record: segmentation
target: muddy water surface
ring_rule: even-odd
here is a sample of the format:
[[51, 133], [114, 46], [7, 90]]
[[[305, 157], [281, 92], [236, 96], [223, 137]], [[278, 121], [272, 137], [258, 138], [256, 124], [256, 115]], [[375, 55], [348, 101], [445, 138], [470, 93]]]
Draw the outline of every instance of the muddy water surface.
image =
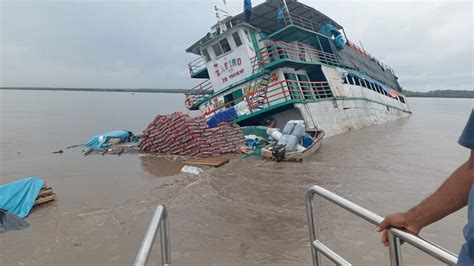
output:
[[[326, 139], [320, 151], [303, 163], [278, 163], [263, 161], [259, 158], [235, 159], [223, 167], [207, 170], [199, 176], [177, 173], [183, 164], [179, 158], [164, 158], [146, 155], [126, 154], [119, 156], [98, 155], [83, 157], [81, 149], [71, 149], [60, 155], [51, 152], [86, 140], [95, 133], [116, 129], [128, 129], [139, 132], [157, 112], [166, 113], [183, 108], [181, 95], [102, 93], [92, 93], [26, 92], [9, 92], [1, 91], [0, 184], [31, 175], [45, 178], [57, 194], [57, 202], [33, 210], [27, 219], [31, 226], [27, 229], [0, 235], [0, 265], [20, 264], [31, 265], [128, 265], [132, 263], [155, 205], [164, 203], [169, 211], [171, 231], [172, 260], [174, 265], [311, 265], [304, 201], [304, 194], [310, 185], [321, 185], [381, 215], [409, 208], [430, 194], [468, 156], [468, 152], [455, 143], [474, 104], [471, 100], [445, 99], [410, 99], [414, 115], [408, 118]], [[324, 243], [356, 265], [388, 265], [388, 253], [378, 242], [374, 227], [324, 201], [317, 201], [319, 234]], [[455, 252], [459, 250], [462, 240], [462, 229], [467, 219], [464, 209], [427, 228], [421, 234]], [[432, 265], [438, 262], [404, 244], [403, 253], [406, 265]], [[158, 245], [151, 259], [152, 264], [160, 262]]]

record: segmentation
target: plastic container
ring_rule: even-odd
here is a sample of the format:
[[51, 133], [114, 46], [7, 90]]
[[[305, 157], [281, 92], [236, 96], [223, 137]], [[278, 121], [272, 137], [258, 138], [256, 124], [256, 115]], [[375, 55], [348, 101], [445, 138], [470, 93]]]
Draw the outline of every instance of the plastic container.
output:
[[305, 148], [307, 148], [313, 144], [313, 140], [311, 136], [309, 135], [304, 135], [302, 138], [302, 143]]
[[299, 139], [305, 135], [305, 126], [303, 124], [299, 123], [298, 123], [296, 124], [295, 125], [293, 131], [292, 130], [291, 135], [295, 136]]
[[282, 133], [284, 134], [288, 134], [289, 135], [293, 132], [295, 125], [295, 123], [287, 122], [284, 128], [283, 129]]
[[289, 152], [297, 150], [296, 149], [297, 144], [298, 146], [298, 140], [296, 136], [284, 134], [280, 139], [278, 142], [279, 145], [285, 145], [285, 151]]
[[281, 139], [282, 133], [277, 130], [279, 129], [273, 128], [268, 128], [267, 130], [267, 134], [277, 141]]

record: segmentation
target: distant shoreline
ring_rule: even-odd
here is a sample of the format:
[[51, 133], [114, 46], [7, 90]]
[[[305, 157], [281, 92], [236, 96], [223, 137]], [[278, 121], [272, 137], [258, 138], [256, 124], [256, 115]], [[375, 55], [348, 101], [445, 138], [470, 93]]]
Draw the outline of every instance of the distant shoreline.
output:
[[184, 94], [190, 91], [186, 89], [160, 89], [158, 88], [154, 89], [134, 88], [136, 89], [118, 88], [63, 88], [41, 87], [0, 87], [0, 90], [11, 90], [34, 91], [72, 91], [95, 92], [120, 92], [143, 93], [180, 93]]
[[[156, 89], [148, 88], [68, 88], [46, 87], [0, 87], [0, 91], [3, 90], [31, 91], [66, 91], [89, 92], [115, 92], [138, 93], [162, 93], [185, 94], [191, 91], [188, 89], [168, 89], [154, 88]], [[403, 92], [406, 97], [413, 98], [451, 98], [470, 99], [474, 98], [474, 91], [462, 91], [444, 90], [424, 92], [416, 92], [404, 90]]]
[[474, 91], [460, 90], [439, 90], [424, 92], [419, 92], [404, 90], [403, 92], [405, 96], [410, 97], [434, 98], [474, 98]]
[[410, 95], [405, 97], [412, 98], [443, 98], [460, 99], [473, 99], [474, 97], [472, 96], [425, 96], [427, 95], [421, 96], [416, 96]]

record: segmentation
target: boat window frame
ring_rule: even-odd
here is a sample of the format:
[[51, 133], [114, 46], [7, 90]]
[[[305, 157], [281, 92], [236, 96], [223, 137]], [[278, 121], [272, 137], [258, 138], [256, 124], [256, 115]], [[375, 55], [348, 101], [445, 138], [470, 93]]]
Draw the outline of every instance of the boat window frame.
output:
[[[230, 54], [233, 50], [232, 51], [232, 47], [229, 42], [227, 38], [228, 37], [225, 37], [218, 41], [214, 44], [213, 43], [212, 47], [216, 56], [216, 59], [219, 59], [226, 55]], [[229, 47], [230, 50], [226, 52], [224, 50], [222, 46], [221, 42], [224, 41], [225, 39], [225, 41]], [[214, 48], [215, 46], [220, 48], [222, 51], [222, 53], [218, 55], [215, 52]]]
[[350, 85], [355, 85], [354, 77], [352, 75], [348, 75], [348, 80]]
[[[226, 54], [232, 51], [232, 48], [227, 38], [228, 37], [225, 37], [218, 41], [218, 42], [222, 49], [224, 55], [225, 54]], [[225, 52], [224, 47], [228, 47], [228, 51], [226, 51]], [[226, 44], [225, 46], [220, 42], [224, 42], [224, 40]]]
[[[217, 43], [216, 43], [211, 46], [213, 50], [216, 57], [216, 59], [222, 55], [224, 54], [222, 48], [219, 43], [218, 41]], [[217, 50], [216, 52], [216, 48], [220, 49], [220, 50], [219, 54]]]
[[[238, 31], [235, 31], [235, 32], [231, 34], [233, 39], [236, 46], [237, 47], [242, 46], [240, 45], [244, 45], [243, 44], [242, 40]], [[236, 37], [237, 35], [237, 39]]]
[[209, 53], [207, 49], [208, 48], [205, 48], [201, 50], [201, 53], [203, 57], [205, 62], [207, 62], [211, 61], [211, 58]]
[[400, 95], [398, 97], [400, 102], [404, 103], [405, 104], [406, 103], [404, 97]]

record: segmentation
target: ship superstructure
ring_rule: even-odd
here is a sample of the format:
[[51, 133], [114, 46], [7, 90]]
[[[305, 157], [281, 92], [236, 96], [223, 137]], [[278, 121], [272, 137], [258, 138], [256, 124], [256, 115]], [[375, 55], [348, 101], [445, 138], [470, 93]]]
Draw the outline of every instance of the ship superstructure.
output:
[[305, 121], [307, 128], [323, 128], [329, 136], [411, 115], [411, 113], [393, 70], [353, 43], [348, 40], [343, 27], [329, 17], [314, 9], [297, 1], [268, 0], [252, 9], [252, 15], [248, 20], [244, 13], [234, 16], [222, 15], [209, 33], [191, 46], [186, 51], [200, 56], [188, 65], [191, 77], [203, 80], [186, 95], [186, 106], [192, 110], [199, 110], [208, 120], [221, 111], [234, 108], [236, 112], [235, 122], [241, 125], [263, 125], [272, 120], [275, 127], [282, 127], [290, 119], [301, 119]]

